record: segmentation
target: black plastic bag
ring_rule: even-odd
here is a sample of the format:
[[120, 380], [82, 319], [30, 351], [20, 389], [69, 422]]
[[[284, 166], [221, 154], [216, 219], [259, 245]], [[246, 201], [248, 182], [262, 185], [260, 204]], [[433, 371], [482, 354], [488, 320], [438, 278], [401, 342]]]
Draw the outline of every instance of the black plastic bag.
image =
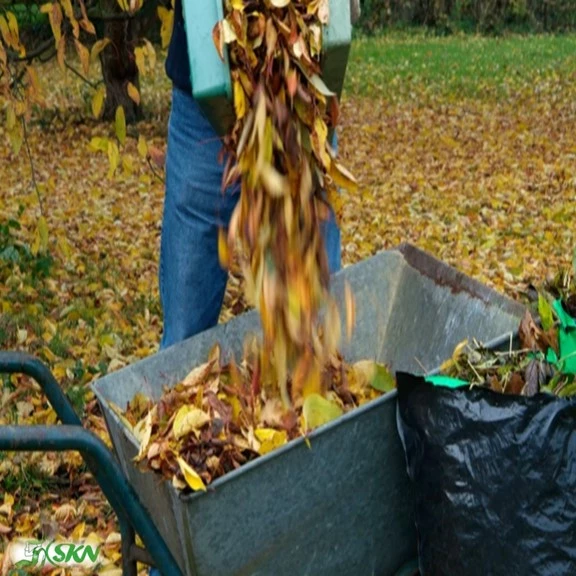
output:
[[576, 576], [576, 399], [562, 399], [542, 394], [531, 397], [509, 396], [478, 388], [448, 388], [432, 386], [424, 378], [397, 372], [398, 401], [397, 424], [404, 448], [409, 476], [415, 488], [415, 518], [417, 531], [420, 571], [423, 576]]

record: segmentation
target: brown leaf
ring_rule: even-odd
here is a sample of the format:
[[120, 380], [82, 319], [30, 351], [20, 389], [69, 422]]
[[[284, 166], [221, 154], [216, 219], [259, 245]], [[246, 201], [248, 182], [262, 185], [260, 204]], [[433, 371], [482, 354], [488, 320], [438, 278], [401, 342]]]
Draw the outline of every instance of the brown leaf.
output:
[[519, 337], [522, 348], [529, 350], [536, 350], [540, 349], [539, 341], [541, 341], [541, 330], [537, 327], [531, 314], [527, 309], [520, 324], [519, 331]]
[[524, 377], [517, 372], [513, 372], [509, 380], [504, 389], [505, 394], [516, 395], [521, 395], [525, 385]]

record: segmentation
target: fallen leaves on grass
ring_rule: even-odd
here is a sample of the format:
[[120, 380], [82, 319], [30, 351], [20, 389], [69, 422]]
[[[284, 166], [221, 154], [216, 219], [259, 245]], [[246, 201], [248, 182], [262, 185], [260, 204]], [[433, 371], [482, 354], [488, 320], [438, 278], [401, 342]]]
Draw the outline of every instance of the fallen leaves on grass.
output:
[[[554, 67], [523, 72], [521, 87], [507, 74], [505, 91], [493, 96], [491, 76], [484, 80], [486, 89], [477, 99], [448, 88], [436, 91], [422, 76], [412, 75], [407, 88], [401, 77], [384, 87], [373, 69], [386, 61], [387, 49], [365, 66], [355, 56], [358, 52], [353, 44], [347, 84], [340, 110], [339, 155], [361, 183], [359, 194], [342, 193], [342, 258], [345, 266], [407, 240], [484, 283], [514, 297], [528, 282], [545, 278], [550, 270], [568, 267], [571, 256], [566, 250], [576, 244], [576, 142], [574, 138], [576, 88], [573, 56], [560, 71]], [[48, 230], [47, 251], [24, 257], [34, 244], [40, 213], [26, 155], [14, 156], [0, 125], [0, 227], [10, 217], [17, 223], [6, 242], [0, 233], [0, 348], [30, 351], [45, 360], [73, 397], [88, 426], [106, 439], [105, 426], [89, 396], [81, 392], [94, 377], [149, 355], [156, 350], [162, 333], [157, 278], [163, 184], [139, 161], [138, 134], [154, 148], [153, 166], [162, 164], [170, 97], [161, 57], [140, 95], [148, 111], [148, 120], [127, 131], [125, 155], [132, 160], [108, 181], [108, 157], [87, 150], [91, 138], [104, 135], [102, 127], [90, 123], [90, 92], [69, 73], [62, 76], [55, 65], [47, 64], [51, 88], [48, 111], [34, 116], [28, 132]], [[35, 424], [55, 422], [53, 411], [26, 378], [2, 378], [0, 425], [19, 421], [17, 402], [32, 403]], [[20, 527], [23, 535], [37, 535], [38, 507], [67, 503], [71, 496], [57, 485], [44, 489], [52, 495], [49, 503], [37, 498], [34, 505], [16, 491], [12, 520], [0, 514], [1, 524]], [[81, 496], [88, 502], [81, 519], [103, 536], [118, 530], [115, 518], [89, 476], [83, 484], [92, 488]], [[230, 278], [221, 317], [223, 322], [246, 309], [241, 279], [234, 275]], [[28, 455], [11, 455], [0, 462], [0, 480], [14, 478], [21, 486], [31, 474], [26, 464]], [[57, 463], [67, 475], [78, 469], [78, 459]], [[50, 473], [61, 455], [46, 457], [43, 467]], [[21, 254], [21, 262], [13, 262], [14, 249]], [[530, 52], [521, 45], [517, 55]]]

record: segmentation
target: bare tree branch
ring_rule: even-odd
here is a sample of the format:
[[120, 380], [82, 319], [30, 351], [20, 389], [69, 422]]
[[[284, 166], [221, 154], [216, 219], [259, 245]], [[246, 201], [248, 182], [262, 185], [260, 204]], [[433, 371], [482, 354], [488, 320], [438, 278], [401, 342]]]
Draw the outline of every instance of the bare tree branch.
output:
[[91, 81], [87, 78], [84, 75], [71, 65], [65, 60], [64, 63], [66, 67], [82, 80], [89, 85], [94, 89], [97, 89], [98, 85], [103, 82], [102, 81], [96, 82], [97, 83]]
[[7, 51], [8, 61], [12, 63], [21, 62], [29, 62], [35, 58], [39, 57], [45, 52], [52, 46], [54, 45], [54, 39], [50, 38], [44, 42], [34, 50], [30, 52], [27, 52], [25, 56], [18, 56], [12, 51]]
[[23, 129], [23, 137], [29, 162], [30, 163], [32, 183], [36, 192], [40, 208], [41, 215], [44, 216], [43, 204], [39, 188], [37, 183], [34, 163], [30, 148], [28, 137], [26, 121], [23, 117], [21, 120]]

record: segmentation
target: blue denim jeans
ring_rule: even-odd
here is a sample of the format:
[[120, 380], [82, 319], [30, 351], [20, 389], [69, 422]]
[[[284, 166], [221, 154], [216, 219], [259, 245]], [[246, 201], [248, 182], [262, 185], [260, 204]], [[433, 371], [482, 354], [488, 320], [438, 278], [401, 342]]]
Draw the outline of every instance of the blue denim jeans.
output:
[[[224, 162], [219, 163], [218, 158], [222, 148], [221, 140], [191, 95], [174, 87], [172, 94], [172, 106], [169, 120], [166, 165], [166, 188], [162, 226], [159, 275], [160, 293], [164, 319], [164, 328], [160, 347], [164, 348], [204, 331], [217, 324], [223, 301], [228, 274], [219, 264], [217, 242], [219, 226], [227, 226], [239, 196], [239, 188], [221, 191]], [[330, 272], [339, 271], [341, 264], [341, 247], [340, 232], [333, 217], [322, 225]]]

